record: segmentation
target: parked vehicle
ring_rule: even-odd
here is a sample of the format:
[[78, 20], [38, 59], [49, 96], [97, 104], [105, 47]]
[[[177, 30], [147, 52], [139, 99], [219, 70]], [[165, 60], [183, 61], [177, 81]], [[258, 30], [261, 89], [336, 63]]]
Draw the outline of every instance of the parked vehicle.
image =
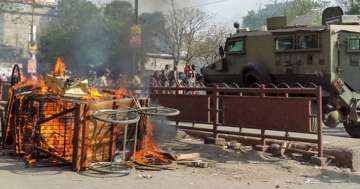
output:
[[263, 84], [275, 87], [313, 87], [320, 84], [324, 90], [324, 123], [331, 128], [343, 123], [348, 133], [353, 137], [360, 138], [360, 116], [359, 112], [360, 102], [360, 17], [356, 15], [344, 15], [340, 7], [332, 7], [324, 10], [322, 17], [322, 25], [316, 26], [287, 26], [287, 17], [275, 17], [267, 19], [267, 31], [251, 31], [241, 30], [238, 24], [233, 25], [238, 29], [236, 33], [227, 38], [225, 47], [220, 47], [219, 52], [221, 56], [220, 60], [202, 69], [206, 85], [221, 84], [228, 86], [252, 87], [256, 84]]

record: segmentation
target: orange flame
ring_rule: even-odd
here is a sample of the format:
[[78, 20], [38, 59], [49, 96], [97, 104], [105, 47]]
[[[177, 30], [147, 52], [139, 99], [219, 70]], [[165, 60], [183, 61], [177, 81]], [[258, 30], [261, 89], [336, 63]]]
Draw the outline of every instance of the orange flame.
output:
[[154, 126], [152, 124], [149, 120], [149, 119], [145, 118], [144, 122], [146, 123], [145, 126], [145, 135], [142, 139], [140, 143], [140, 150], [138, 150], [135, 154], [135, 159], [134, 161], [140, 164], [146, 165], [147, 164], [158, 164], [158, 165], [171, 163], [169, 158], [162, 152], [154, 142], [153, 139], [153, 130]]
[[63, 58], [59, 57], [57, 57], [56, 63], [53, 71], [53, 75], [56, 76], [64, 77], [65, 75], [65, 70], [66, 68]]
[[115, 94], [116, 99], [123, 99], [128, 93], [127, 89], [124, 88], [120, 88], [116, 90], [114, 94]]
[[[43, 124], [41, 134], [44, 140], [41, 145], [41, 148], [50, 151], [55, 154], [64, 155], [66, 160], [71, 160], [73, 146], [71, 142], [66, 142], [62, 139], [64, 136], [70, 141], [74, 135], [70, 132], [65, 134], [65, 123], [59, 120], [62, 118], [56, 118]], [[144, 165], [154, 164], [159, 165], [169, 164], [172, 159], [160, 150], [153, 140], [153, 126], [148, 118], [143, 118], [142, 122], [144, 125], [145, 131], [139, 144], [140, 149], [134, 151], [134, 162]], [[51, 89], [51, 85], [48, 86], [43, 78], [34, 76], [34, 77], [27, 79], [23, 78], [21, 82], [12, 87], [11, 92], [24, 87], [30, 87], [36, 94], [43, 95], [50, 92], [54, 93], [53, 89]], [[132, 93], [125, 88], [120, 88], [114, 91], [107, 92], [102, 92], [94, 87], [92, 88], [87, 88], [87, 95], [82, 99], [85, 100], [102, 99], [111, 98], [122, 99], [127, 95]], [[73, 105], [71, 103], [67, 104], [59, 100], [45, 105], [44, 112], [46, 119], [64, 110]], [[53, 72], [53, 76], [65, 77], [65, 64], [62, 58], [58, 56]], [[30, 164], [37, 162], [31, 155], [27, 154], [25, 157], [26, 161]], [[27, 143], [25, 134], [21, 139], [20, 143]], [[33, 127], [32, 122], [29, 122], [27, 126], [31, 131]], [[21, 105], [26, 104], [26, 100], [21, 100]], [[8, 128], [14, 127], [10, 125], [13, 122], [8, 122]], [[8, 136], [12, 136], [10, 130], [7, 130]]]
[[89, 89], [88, 94], [89, 92], [89, 97], [92, 98], [99, 98], [104, 97], [104, 94], [101, 94], [98, 90], [97, 88], [93, 87]]

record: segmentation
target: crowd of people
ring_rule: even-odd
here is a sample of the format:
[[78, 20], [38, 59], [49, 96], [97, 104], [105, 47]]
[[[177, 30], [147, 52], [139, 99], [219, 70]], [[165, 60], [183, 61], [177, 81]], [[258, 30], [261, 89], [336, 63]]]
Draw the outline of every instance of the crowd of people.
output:
[[154, 71], [152, 75], [149, 77], [144, 76], [144, 73], [139, 72], [131, 76], [127, 74], [119, 74], [114, 80], [114, 76], [109, 69], [105, 69], [102, 73], [94, 72], [90, 71], [88, 78], [90, 86], [95, 86], [105, 88], [119, 87], [120, 86], [124, 88], [164, 87], [179, 87], [194, 88], [203, 87], [204, 85], [203, 79], [200, 73], [196, 69], [196, 65], [186, 65], [183, 70], [179, 71], [177, 67], [170, 69], [170, 65], [166, 65], [164, 69], [160, 71]]
[[[79, 79], [88, 80], [90, 86], [94, 86], [102, 88], [115, 88], [120, 86], [124, 88], [164, 87], [183, 87], [190, 88], [203, 87], [203, 80], [201, 75], [196, 69], [196, 65], [186, 65], [183, 70], [178, 70], [176, 66], [170, 69], [170, 65], [166, 65], [164, 69], [160, 71], [154, 71], [152, 75], [149, 77], [144, 76], [144, 73], [139, 72], [135, 74], [131, 75], [125, 74], [120, 74], [116, 77], [109, 69], [105, 69], [102, 71], [98, 71], [90, 70], [87, 75], [79, 76], [78, 80]], [[0, 74], [1, 81], [8, 81], [9, 79], [4, 74]], [[72, 75], [71, 73], [67, 73], [68, 76]]]
[[119, 87], [126, 88], [143, 88], [144, 79], [140, 76], [143, 74], [139, 73], [135, 74], [131, 77], [127, 74], [119, 74], [118, 77], [114, 77], [109, 69], [105, 69], [101, 74], [98, 74], [94, 71], [90, 71], [89, 74], [88, 78], [90, 86], [96, 86], [102, 88], [115, 88], [121, 86]]
[[160, 72], [161, 71], [155, 71], [150, 79], [150, 87], [187, 87], [192, 88], [205, 86], [203, 84], [203, 80], [201, 74], [196, 71], [196, 66], [194, 65], [187, 65], [185, 66], [183, 71], [178, 71], [177, 67], [176, 66], [172, 69], [171, 70], [169, 65], [166, 65], [164, 69]]

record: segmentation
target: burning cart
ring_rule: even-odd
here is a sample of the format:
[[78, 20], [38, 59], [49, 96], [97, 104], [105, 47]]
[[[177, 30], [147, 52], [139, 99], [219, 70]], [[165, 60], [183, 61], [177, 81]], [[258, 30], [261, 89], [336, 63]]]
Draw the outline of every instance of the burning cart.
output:
[[86, 82], [74, 80], [65, 76], [65, 65], [59, 57], [54, 70], [45, 80], [40, 77], [33, 79], [27, 79], [22, 76], [18, 67], [14, 67], [9, 96], [9, 100], [6, 113], [6, 124], [2, 125], [3, 137], [3, 147], [14, 151], [17, 155], [22, 155], [28, 165], [69, 165], [77, 172], [91, 168], [105, 172], [107, 167], [114, 170], [114, 165], [128, 168], [170, 164], [172, 158], [159, 150], [152, 140], [152, 125], [148, 116], [169, 116], [178, 115], [179, 111], [174, 109], [161, 107], [149, 107], [150, 102], [149, 98], [136, 99], [125, 89], [119, 89], [111, 93], [100, 92], [95, 88], [88, 88]]

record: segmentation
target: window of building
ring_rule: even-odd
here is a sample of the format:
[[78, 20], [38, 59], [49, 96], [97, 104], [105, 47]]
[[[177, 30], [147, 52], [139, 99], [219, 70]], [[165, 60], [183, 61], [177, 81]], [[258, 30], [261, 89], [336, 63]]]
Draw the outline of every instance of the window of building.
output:
[[349, 50], [360, 50], [360, 39], [350, 39], [349, 42]]
[[294, 49], [294, 37], [292, 36], [286, 36], [284, 37], [278, 37], [276, 40], [276, 50], [281, 51], [289, 50]]
[[307, 34], [305, 35], [299, 35], [298, 40], [298, 49], [312, 49], [319, 48], [319, 39], [318, 35], [314, 34]]
[[236, 41], [232, 41], [228, 43], [228, 48], [227, 48], [229, 53], [240, 53], [245, 51], [245, 41], [243, 40], [240, 40]]

